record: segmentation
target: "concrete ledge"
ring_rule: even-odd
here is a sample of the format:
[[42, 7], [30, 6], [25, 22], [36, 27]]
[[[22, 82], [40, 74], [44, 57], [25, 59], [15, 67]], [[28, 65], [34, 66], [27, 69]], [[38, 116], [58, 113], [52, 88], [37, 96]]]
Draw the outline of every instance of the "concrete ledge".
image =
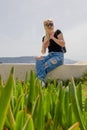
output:
[[[49, 73], [47, 75], [46, 79], [50, 78], [51, 79], [55, 79], [53, 78], [65, 80], [70, 79], [73, 75], [73, 77], [77, 78], [84, 74], [85, 71], [87, 71], [87, 64], [65, 64], [67, 65], [63, 65], [59, 67], [58, 67]], [[15, 70], [14, 75], [14, 77], [20, 79], [20, 80], [24, 80], [25, 78], [26, 73], [27, 71], [29, 75], [27, 76], [30, 76], [30, 72], [31, 70], [35, 71], [35, 64], [0, 64], [0, 74], [2, 77], [2, 79], [6, 81], [8, 78], [10, 71], [10, 70], [13, 65]]]
[[25, 78], [26, 72], [28, 72], [29, 73], [28, 77], [29, 75], [30, 77], [30, 71], [33, 70], [35, 71], [35, 64], [17, 64], [19, 63], [15, 64], [11, 63], [13, 64], [0, 64], [0, 74], [3, 80], [6, 81], [8, 79], [11, 68], [12, 67], [14, 66], [14, 78], [16, 79], [17, 78], [21, 80], [24, 80]]
[[84, 74], [85, 71], [86, 73], [87, 69], [87, 64], [85, 65], [81, 65], [77, 64], [79, 65], [72, 64], [74, 65], [69, 64], [71, 65], [63, 65], [59, 67], [58, 67], [54, 70], [49, 73], [48, 73], [46, 78], [54, 79], [55, 78], [65, 80], [71, 79], [73, 77], [78, 78]]

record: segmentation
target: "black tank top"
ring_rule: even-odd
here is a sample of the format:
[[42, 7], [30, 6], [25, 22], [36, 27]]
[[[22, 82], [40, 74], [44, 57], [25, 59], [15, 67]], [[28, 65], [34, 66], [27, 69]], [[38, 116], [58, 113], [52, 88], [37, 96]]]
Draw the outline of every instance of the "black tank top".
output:
[[[66, 52], [66, 48], [64, 47], [62, 47], [56, 43], [51, 39], [50, 39], [49, 43], [50, 41], [50, 45], [48, 47], [48, 52], [64, 52], [65, 53]], [[57, 38], [59, 38], [57, 36], [61, 33], [63, 33], [59, 30], [56, 30], [54, 34], [54, 37]], [[45, 35], [42, 39], [43, 42], [44, 40]]]

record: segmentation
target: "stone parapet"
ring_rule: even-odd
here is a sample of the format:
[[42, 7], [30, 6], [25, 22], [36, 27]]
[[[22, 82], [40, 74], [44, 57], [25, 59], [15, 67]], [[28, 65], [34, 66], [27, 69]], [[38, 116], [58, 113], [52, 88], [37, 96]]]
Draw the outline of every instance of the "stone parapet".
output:
[[[47, 74], [46, 79], [50, 78], [51, 79], [55, 79], [53, 78], [64, 80], [71, 79], [71, 77], [79, 78], [80, 76], [84, 74], [85, 71], [87, 71], [87, 64], [67, 64], [63, 65], [59, 67], [58, 67], [49, 73]], [[16, 63], [18, 64], [0, 64], [0, 74], [2, 78], [2, 79], [6, 81], [8, 78], [10, 71], [11, 67], [14, 66], [14, 75], [15, 79], [17, 78], [21, 80], [24, 80], [25, 78], [26, 72], [28, 73], [28, 77], [30, 78], [30, 74], [31, 70], [35, 71], [35, 64], [20, 64]]]

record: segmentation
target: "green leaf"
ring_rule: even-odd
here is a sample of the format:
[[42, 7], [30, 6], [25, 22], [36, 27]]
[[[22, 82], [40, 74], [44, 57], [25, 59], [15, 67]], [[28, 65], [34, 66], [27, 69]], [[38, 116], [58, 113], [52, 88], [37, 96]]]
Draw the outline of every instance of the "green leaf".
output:
[[74, 84], [74, 79], [72, 79], [72, 84], [70, 86], [70, 93], [72, 98], [72, 102], [73, 108], [75, 115], [76, 119], [80, 122], [80, 126], [82, 130], [86, 130], [83, 116], [80, 108], [77, 96], [75, 82]]
[[30, 89], [28, 99], [28, 107], [31, 114], [32, 111], [33, 103], [35, 95], [35, 75], [33, 71], [31, 71], [30, 78]]
[[13, 75], [14, 71], [14, 68], [12, 68], [10, 73], [9, 78], [6, 85], [2, 90], [1, 88], [1, 90], [0, 94], [1, 92], [0, 97], [0, 130], [4, 129], [3, 128], [3, 127], [5, 120], [9, 105], [11, 97], [14, 84], [14, 79]]
[[77, 96], [79, 104], [81, 110], [82, 112], [82, 87], [80, 82], [77, 86]]
[[22, 110], [18, 112], [16, 120], [15, 130], [34, 130], [34, 126], [32, 117], [30, 117], [32, 116], [26, 113]]
[[17, 115], [16, 120], [15, 130], [22, 130], [23, 127], [25, 123], [25, 114], [23, 110], [19, 111]]
[[85, 112], [87, 112], [87, 98], [86, 96], [85, 103]]
[[34, 130], [34, 126], [32, 116], [28, 114], [26, 115], [27, 117], [27, 119], [24, 126], [22, 130]]

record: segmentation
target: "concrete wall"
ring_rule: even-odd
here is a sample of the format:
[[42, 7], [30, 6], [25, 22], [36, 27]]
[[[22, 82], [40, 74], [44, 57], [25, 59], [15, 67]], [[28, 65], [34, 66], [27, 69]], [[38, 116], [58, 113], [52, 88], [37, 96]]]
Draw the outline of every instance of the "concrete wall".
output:
[[[55, 79], [53, 78], [59, 79], [66, 80], [71, 78], [72, 76], [77, 78], [84, 74], [85, 71], [87, 71], [87, 64], [65, 64], [67, 65], [63, 65], [59, 67], [58, 67], [49, 73], [48, 73], [46, 78]], [[14, 75], [14, 77], [19, 79], [24, 80], [26, 73], [27, 71], [28, 73], [28, 77], [29, 75], [31, 70], [35, 71], [35, 64], [0, 64], [0, 74], [2, 77], [2, 79], [6, 81], [8, 78], [10, 71], [10, 70], [13, 65], [15, 70]]]
[[58, 67], [54, 70], [49, 73], [48, 72], [47, 78], [51, 78], [52, 79], [58, 77], [56, 78], [64, 80], [71, 79], [73, 77], [78, 78], [84, 74], [85, 71], [86, 73], [87, 69], [87, 65], [78, 65], [80, 64], [76, 65], [72, 64], [74, 65], [63, 65], [59, 67]]

